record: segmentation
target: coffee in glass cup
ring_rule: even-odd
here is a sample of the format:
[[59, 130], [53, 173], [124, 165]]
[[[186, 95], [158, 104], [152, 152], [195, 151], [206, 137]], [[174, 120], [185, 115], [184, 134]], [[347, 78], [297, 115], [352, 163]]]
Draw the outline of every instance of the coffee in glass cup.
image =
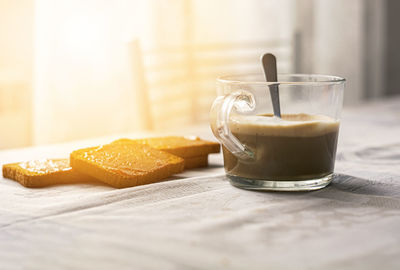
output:
[[262, 75], [250, 74], [236, 77], [226, 77], [218, 79], [218, 85], [219, 97], [215, 100], [211, 112], [211, 125], [213, 132], [223, 145], [224, 165], [226, 173], [233, 185], [247, 189], [296, 191], [301, 190], [313, 190], [321, 188], [329, 184], [332, 179], [333, 175], [339, 128], [339, 117], [343, 99], [344, 79], [334, 76], [312, 75], [280, 75], [279, 89], [282, 115], [280, 119], [272, 115], [272, 104], [268, 91], [269, 82], [262, 81]]

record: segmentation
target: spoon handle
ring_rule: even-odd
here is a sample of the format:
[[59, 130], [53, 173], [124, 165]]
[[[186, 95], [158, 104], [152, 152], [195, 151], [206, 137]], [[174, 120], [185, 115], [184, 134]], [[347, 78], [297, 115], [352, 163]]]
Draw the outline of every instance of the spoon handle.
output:
[[[265, 79], [269, 82], [277, 82], [277, 68], [276, 59], [274, 55], [269, 53], [263, 55], [261, 59], [264, 72], [265, 76]], [[274, 116], [279, 117], [280, 119], [281, 115], [280, 109], [279, 92], [279, 88], [278, 84], [271, 84], [273, 85], [269, 85], [269, 88], [272, 101]]]

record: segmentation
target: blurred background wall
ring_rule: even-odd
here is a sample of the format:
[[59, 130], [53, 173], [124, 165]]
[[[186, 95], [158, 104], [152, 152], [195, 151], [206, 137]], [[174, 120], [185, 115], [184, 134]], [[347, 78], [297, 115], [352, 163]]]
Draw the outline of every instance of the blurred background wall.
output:
[[5, 0], [0, 0], [0, 148], [11, 147], [26, 146], [32, 144], [32, 112], [33, 108], [32, 97], [33, 65], [33, 30], [34, 4], [32, 0], [23, 0], [19, 1]]
[[400, 90], [396, 85], [400, 68], [398, 18], [399, 2], [394, 0], [335, 0], [222, 0], [218, 1], [204, 0], [117, 0], [113, 1], [101, 0], [0, 0], [0, 148], [6, 148], [58, 142], [132, 132], [144, 129], [172, 129], [207, 121], [209, 108], [215, 96], [215, 77], [231, 73], [260, 72], [259, 56], [267, 51], [277, 54], [279, 73], [293, 72], [331, 74], [346, 77], [345, 106], [352, 106], [365, 100], [400, 94]]

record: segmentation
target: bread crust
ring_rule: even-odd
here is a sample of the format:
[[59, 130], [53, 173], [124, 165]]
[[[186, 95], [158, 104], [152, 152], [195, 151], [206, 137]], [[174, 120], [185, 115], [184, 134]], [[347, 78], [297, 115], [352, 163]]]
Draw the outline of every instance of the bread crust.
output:
[[185, 162], [185, 169], [190, 169], [206, 167], [208, 166], [208, 155], [204, 155], [200, 156], [187, 158], [184, 158]]

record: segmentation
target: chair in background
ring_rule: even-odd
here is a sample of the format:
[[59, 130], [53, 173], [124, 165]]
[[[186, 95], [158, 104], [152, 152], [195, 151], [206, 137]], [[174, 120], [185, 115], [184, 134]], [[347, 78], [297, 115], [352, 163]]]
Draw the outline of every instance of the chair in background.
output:
[[230, 74], [247, 73], [256, 73], [261, 72], [260, 56], [266, 52], [272, 52], [278, 57], [278, 69], [280, 73], [294, 72], [296, 66], [297, 38], [290, 40], [260, 41], [251, 42], [202, 44], [179, 47], [142, 50], [139, 41], [135, 40], [130, 43], [130, 47], [132, 63], [132, 77], [136, 94], [135, 105], [140, 116], [140, 128], [151, 130], [170, 129], [176, 127], [207, 122], [210, 107], [216, 96], [215, 82], [217, 77]]

